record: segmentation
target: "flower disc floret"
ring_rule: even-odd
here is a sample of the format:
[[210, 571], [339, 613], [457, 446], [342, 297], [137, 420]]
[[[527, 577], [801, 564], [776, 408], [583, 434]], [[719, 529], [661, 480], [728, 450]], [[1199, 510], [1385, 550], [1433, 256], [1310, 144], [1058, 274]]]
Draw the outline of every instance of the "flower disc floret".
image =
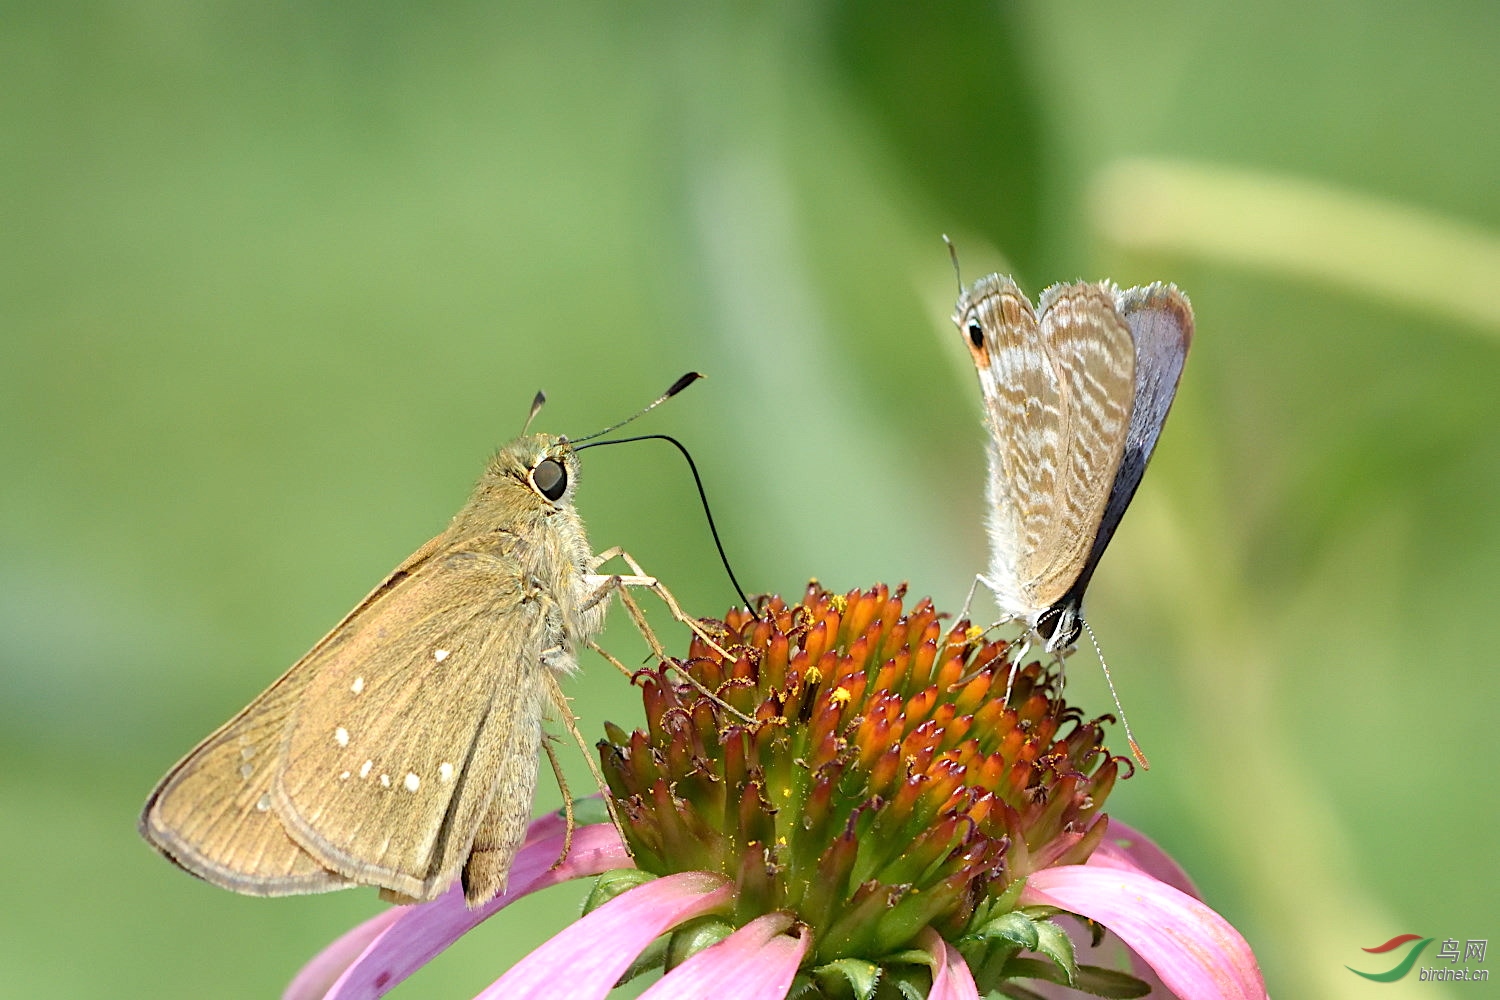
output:
[[1108, 825], [1100, 811], [1122, 763], [1102, 746], [1102, 720], [1087, 721], [1063, 700], [1054, 675], [1035, 663], [1014, 669], [1006, 642], [988, 642], [965, 622], [947, 628], [927, 599], [906, 610], [902, 593], [882, 586], [837, 596], [812, 583], [797, 605], [766, 598], [754, 614], [738, 610], [716, 625], [715, 645], [696, 638], [687, 659], [640, 674], [648, 727], [628, 733], [612, 725], [600, 745], [604, 771], [637, 866], [660, 875], [695, 870], [721, 873], [735, 884], [734, 925], [769, 913], [789, 913], [812, 933], [808, 965], [855, 959], [873, 961], [915, 947], [927, 927], [953, 941], [1010, 910], [1023, 879], [1043, 867], [1084, 862]]

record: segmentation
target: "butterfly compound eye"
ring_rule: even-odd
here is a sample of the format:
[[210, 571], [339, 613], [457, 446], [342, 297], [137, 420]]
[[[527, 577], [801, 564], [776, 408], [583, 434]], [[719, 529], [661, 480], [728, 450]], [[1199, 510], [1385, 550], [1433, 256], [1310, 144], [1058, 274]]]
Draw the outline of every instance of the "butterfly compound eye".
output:
[[563, 465], [555, 459], [547, 458], [537, 464], [531, 471], [532, 485], [547, 499], [554, 502], [561, 498], [567, 487], [567, 474]]

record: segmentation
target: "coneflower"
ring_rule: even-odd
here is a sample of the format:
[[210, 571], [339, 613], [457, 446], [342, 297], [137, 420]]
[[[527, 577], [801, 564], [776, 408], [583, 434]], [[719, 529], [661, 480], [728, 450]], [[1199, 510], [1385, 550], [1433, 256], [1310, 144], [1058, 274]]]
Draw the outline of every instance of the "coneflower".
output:
[[[1260, 998], [1266, 994], [1252, 951], [1231, 925], [1197, 899], [1185, 875], [1147, 839], [1110, 821], [1102, 809], [1125, 761], [1103, 747], [1105, 719], [1084, 719], [1038, 662], [1014, 668], [1006, 646], [961, 623], [948, 629], [928, 600], [906, 610], [902, 593], [883, 587], [835, 596], [814, 583], [796, 605], [765, 599], [754, 615], [738, 609], [717, 624], [718, 650], [696, 638], [685, 660], [639, 674], [647, 724], [632, 733], [612, 725], [598, 746], [621, 831], [605, 823], [578, 828], [566, 862], [555, 868], [565, 831], [556, 816], [537, 821], [513, 868], [509, 890], [486, 907], [466, 911], [459, 891], [427, 905], [390, 910], [344, 935], [304, 969], [286, 993], [291, 999], [378, 997], [488, 915], [533, 890], [570, 878], [599, 876], [583, 916], [504, 974], [481, 997], [604, 997], [616, 983], [658, 966], [667, 970], [645, 995], [652, 998], [857, 998], [1099, 995]], [[1079, 961], [1078, 954], [1108, 955], [1106, 932], [1120, 943], [1113, 968]]]

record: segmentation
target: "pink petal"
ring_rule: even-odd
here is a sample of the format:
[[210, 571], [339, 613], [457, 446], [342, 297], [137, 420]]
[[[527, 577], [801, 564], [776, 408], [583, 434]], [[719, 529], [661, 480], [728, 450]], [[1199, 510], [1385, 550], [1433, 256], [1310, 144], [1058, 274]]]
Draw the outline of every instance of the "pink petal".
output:
[[[528, 825], [527, 832], [522, 844], [522, 849], [538, 841], [556, 836], [565, 833], [567, 820], [564, 815], [557, 811], [551, 811], [535, 819]], [[605, 825], [603, 824], [588, 824], [575, 827], [575, 832], [589, 825]]]
[[1020, 898], [1021, 905], [1049, 905], [1099, 921], [1116, 934], [1157, 973], [1167, 988], [1182, 1000], [1263, 1000], [1267, 995], [1258, 965], [1248, 944], [1226, 920], [1192, 896], [1135, 870], [1099, 865], [1075, 865], [1045, 869], [1031, 875]]
[[927, 1000], [978, 1000], [977, 986], [967, 965], [961, 954], [951, 946], [931, 927], [924, 929], [919, 937], [920, 945], [934, 957], [932, 986]]
[[284, 1000], [313, 1000], [324, 997], [338, 979], [359, 957], [363, 952], [404, 914], [400, 907], [392, 907], [348, 931], [326, 947], [299, 971], [283, 993]]
[[1144, 834], [1111, 817], [1106, 838], [1094, 851], [1087, 863], [1091, 865], [1103, 865], [1136, 870], [1174, 887], [1196, 898], [1202, 898], [1187, 873], [1158, 845]]
[[[459, 885], [430, 903], [391, 908], [345, 934], [312, 960], [290, 983], [282, 1000], [365, 1000], [383, 995], [479, 923], [521, 896], [560, 882], [633, 865], [617, 833], [609, 823], [576, 828], [570, 853], [562, 866], [552, 868], [562, 851], [564, 833], [560, 831], [539, 838], [531, 834], [513, 862], [507, 890], [479, 909], [468, 910]], [[533, 830], [544, 834], [554, 826], [545, 818], [532, 825]], [[330, 978], [338, 974], [340, 961], [348, 965], [330, 988], [324, 989]], [[353, 950], [363, 941], [364, 947], [356, 955]]]
[[809, 940], [806, 930], [801, 928], [795, 938], [783, 933], [792, 925], [792, 917], [784, 913], [772, 913], [754, 919], [718, 943], [694, 955], [647, 990], [639, 1000], [696, 1000], [709, 995], [716, 1000], [759, 1000], [785, 997], [807, 949]]
[[[1185, 871], [1150, 838], [1111, 816], [1106, 839], [1095, 848], [1087, 863], [1093, 866], [1121, 868], [1149, 875], [1197, 898], [1202, 897]], [[1093, 936], [1080, 920], [1067, 920], [1061, 924], [1073, 942], [1077, 964], [1126, 970], [1150, 986], [1154, 996], [1165, 997], [1168, 993], [1155, 971], [1125, 945], [1118, 936], [1108, 935], [1095, 946]], [[1027, 983], [1032, 991], [1050, 1000], [1076, 1000], [1079, 992], [1068, 987], [1044, 982]]]
[[724, 876], [708, 872], [682, 872], [646, 882], [620, 895], [560, 932], [526, 957], [483, 992], [476, 1000], [517, 1000], [529, 997], [603, 998], [639, 953], [656, 937], [685, 920], [720, 909], [733, 899], [734, 886]]

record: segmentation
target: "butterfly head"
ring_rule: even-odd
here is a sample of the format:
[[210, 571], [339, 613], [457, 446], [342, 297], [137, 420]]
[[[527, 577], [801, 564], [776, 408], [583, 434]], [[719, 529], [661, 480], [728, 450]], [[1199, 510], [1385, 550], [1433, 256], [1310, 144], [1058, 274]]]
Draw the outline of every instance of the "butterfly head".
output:
[[1083, 630], [1083, 620], [1081, 612], [1081, 601], [1069, 595], [1039, 614], [1033, 628], [1043, 641], [1047, 652], [1061, 655], [1075, 646]]
[[502, 448], [491, 462], [488, 472], [503, 487], [511, 487], [518, 496], [527, 495], [544, 508], [561, 509], [571, 507], [579, 469], [579, 464], [574, 448], [566, 437], [543, 434], [529, 434], [519, 438]]

